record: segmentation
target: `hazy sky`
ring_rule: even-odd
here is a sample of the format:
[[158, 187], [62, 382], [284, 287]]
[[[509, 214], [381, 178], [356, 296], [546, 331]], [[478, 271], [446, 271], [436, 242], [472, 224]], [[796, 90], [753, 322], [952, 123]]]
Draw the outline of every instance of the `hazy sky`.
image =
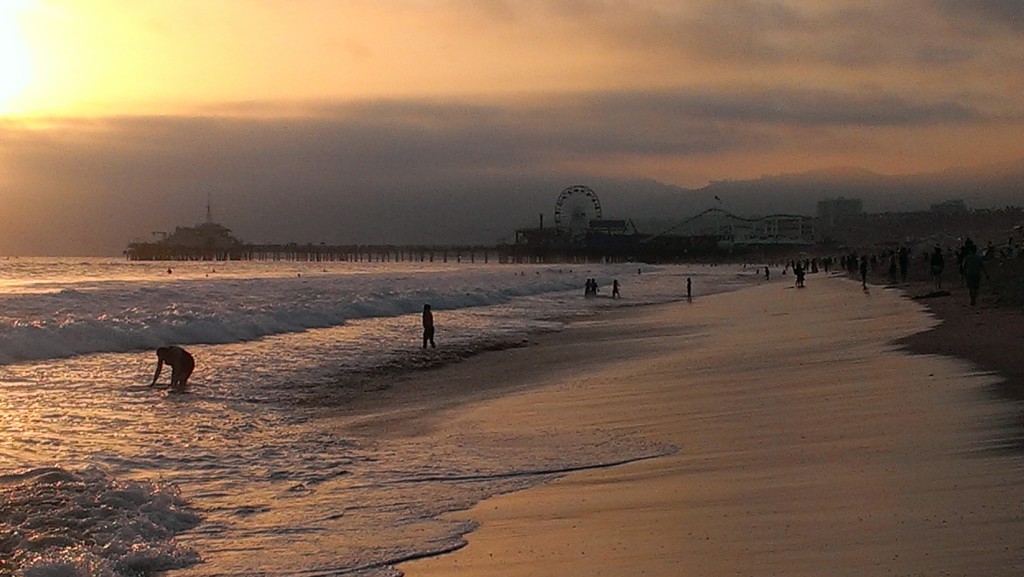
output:
[[492, 241], [510, 235], [508, 217], [549, 212], [560, 189], [567, 185], [646, 180], [695, 189], [712, 181], [853, 165], [891, 175], [1024, 158], [1024, 4], [1019, 0], [760, 1], [756, 0], [0, 0], [0, 250], [0, 254], [118, 253], [127, 241], [203, 220], [208, 194], [217, 218], [250, 241]]

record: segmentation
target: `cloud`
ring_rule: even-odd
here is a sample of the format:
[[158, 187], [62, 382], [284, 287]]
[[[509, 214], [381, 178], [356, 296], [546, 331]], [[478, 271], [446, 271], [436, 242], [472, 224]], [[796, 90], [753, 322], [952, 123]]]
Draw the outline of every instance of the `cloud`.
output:
[[936, 5], [953, 14], [992, 24], [1018, 32], [1024, 31], [1024, 4], [1019, 0], [937, 0]]
[[679, 117], [714, 122], [748, 122], [760, 124], [796, 124], [804, 126], [867, 126], [922, 125], [956, 123], [981, 120], [986, 115], [968, 104], [953, 101], [918, 99], [886, 93], [853, 93], [795, 88], [775, 88], [771, 89], [752, 89], [743, 93], [731, 91], [683, 91], [610, 94], [590, 99], [598, 110], [603, 108], [606, 114], [628, 113], [632, 111], [661, 118]]
[[773, 88], [740, 93], [712, 90], [671, 90], [589, 93], [495, 103], [449, 102], [430, 100], [380, 100], [309, 107], [303, 115], [265, 116], [114, 117], [95, 121], [76, 121], [42, 132], [8, 130], [0, 134], [0, 146], [18, 170], [46, 174], [57, 163], [70, 180], [85, 181], [102, 178], [126, 179], [140, 170], [169, 179], [220, 178], [257, 185], [278, 180], [320, 187], [345, 179], [387, 184], [448, 175], [495, 172], [516, 174], [542, 167], [557, 167], [560, 159], [594, 155], [671, 154], [710, 154], [748, 145], [743, 133], [748, 127], [760, 125], [809, 128], [854, 127], [916, 127], [985, 122], [988, 114], [969, 103], [878, 93], [853, 93], [795, 88]]
[[[567, 0], [552, 2], [543, 1], [454, 3], [475, 28], [500, 31], [506, 35], [553, 43], [559, 37], [604, 55], [609, 69], [616, 70], [622, 61], [628, 63], [619, 70], [628, 84], [630, 74], [651, 82], [675, 78], [676, 84], [719, 83], [724, 79], [761, 78], [765, 75], [800, 75], [809, 85], [835, 89], [851, 80], [863, 81], [862, 74], [894, 73], [883, 81], [889, 85], [913, 83], [920, 76], [947, 75], [946, 82], [957, 86], [971, 75], [947, 76], [951, 73], [1003, 66], [1024, 56], [1018, 33], [1024, 26], [1024, 10], [1018, 0], [898, 0], [869, 3], [844, 0], [825, 2], [802, 0], [694, 0], [683, 2]], [[971, 23], [988, 21], [1000, 25], [983, 31]], [[993, 41], [1003, 46], [993, 51]]]
[[[986, 114], [966, 103], [883, 93], [865, 94], [775, 87], [745, 94], [714, 91], [673, 90], [590, 93], [501, 101], [377, 100], [307, 106], [303, 109], [267, 106], [265, 117], [252, 102], [237, 108], [233, 117], [221, 106], [218, 115], [129, 117], [57, 121], [47, 130], [23, 130], [8, 126], [0, 132], [0, 156], [7, 167], [0, 209], [16, 223], [0, 233], [5, 245], [50, 246], [49, 253], [73, 248], [109, 253], [134, 238], [201, 220], [207, 194], [212, 194], [217, 213], [248, 241], [399, 242], [492, 242], [522, 222], [533, 222], [538, 203], [569, 183], [599, 178], [625, 180], [647, 176], [635, 168], [637, 160], [667, 162], [700, 159], [735, 153], [822, 152], [823, 142], [804, 135], [871, 129], [904, 130], [965, 125], [986, 121]], [[850, 146], [836, 135], [829, 146]]]

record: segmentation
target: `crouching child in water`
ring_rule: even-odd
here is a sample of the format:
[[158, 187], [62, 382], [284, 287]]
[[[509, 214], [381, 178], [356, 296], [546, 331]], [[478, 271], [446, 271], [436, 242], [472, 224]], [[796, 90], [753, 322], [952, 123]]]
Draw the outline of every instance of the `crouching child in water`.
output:
[[193, 356], [181, 347], [175, 346], [159, 347], [156, 352], [158, 358], [158, 362], [151, 386], [155, 386], [161, 373], [164, 363], [168, 364], [172, 370], [170, 386], [177, 391], [184, 391], [187, 385], [187, 381], [195, 367], [195, 362]]

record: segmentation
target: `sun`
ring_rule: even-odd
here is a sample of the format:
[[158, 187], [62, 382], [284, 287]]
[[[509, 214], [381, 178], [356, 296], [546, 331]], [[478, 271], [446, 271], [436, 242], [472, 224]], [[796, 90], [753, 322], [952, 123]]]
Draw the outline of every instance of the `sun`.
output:
[[10, 114], [13, 110], [16, 99], [27, 87], [32, 79], [32, 67], [31, 56], [27, 45], [22, 36], [18, 18], [22, 3], [8, 0], [0, 0], [0, 114]]

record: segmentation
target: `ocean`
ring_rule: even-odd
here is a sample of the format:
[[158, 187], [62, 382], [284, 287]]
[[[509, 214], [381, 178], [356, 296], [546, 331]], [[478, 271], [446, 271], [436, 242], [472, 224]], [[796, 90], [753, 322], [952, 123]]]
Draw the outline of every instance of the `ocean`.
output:
[[[756, 267], [557, 264], [210, 262], [145, 263], [113, 259], [10, 258], [0, 265], [0, 574], [43, 577], [171, 575], [180, 576], [397, 576], [396, 562], [458, 549], [472, 524], [443, 519], [443, 513], [464, 509], [492, 495], [525, 488], [572, 470], [645, 458], [670, 449], [627, 438], [522, 434], [515, 438], [491, 438], [468, 431], [463, 438], [380, 439], [342, 434], [327, 425], [354, 397], [369, 395], [391, 379], [461, 360], [484, 351], [527, 345], [532, 334], [554, 331], [612, 308], [682, 300], [688, 276], [700, 294], [736, 289], [757, 279]], [[179, 344], [194, 354], [198, 366], [184, 395], [149, 386], [156, 364], [155, 347]], [[437, 349], [421, 349], [420, 311], [425, 303], [434, 310]], [[601, 287], [598, 298], [583, 298], [587, 278], [595, 278]], [[613, 278], [621, 282], [623, 299], [610, 299]]]

